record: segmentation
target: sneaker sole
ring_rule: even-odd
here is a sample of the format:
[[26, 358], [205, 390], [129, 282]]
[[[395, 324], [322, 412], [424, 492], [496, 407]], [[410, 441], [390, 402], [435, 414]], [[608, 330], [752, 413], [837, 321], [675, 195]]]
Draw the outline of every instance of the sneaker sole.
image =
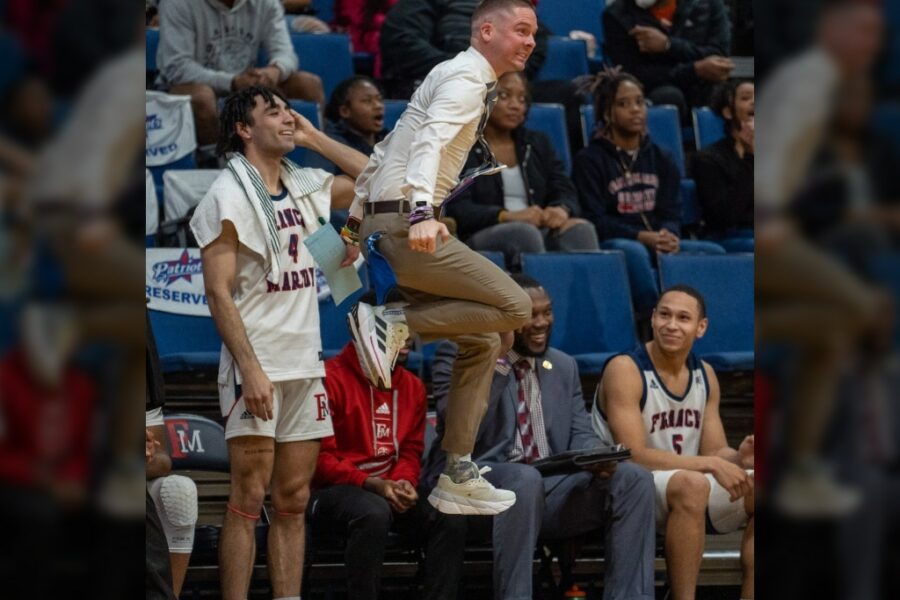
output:
[[354, 345], [362, 366], [367, 378], [373, 386], [379, 387], [380, 380], [371, 366], [368, 355], [363, 346], [357, 325], [355, 315], [348, 313], [347, 318], [347, 323], [351, 330]]
[[463, 515], [495, 515], [505, 511], [515, 504], [515, 496], [511, 500], [501, 501], [487, 501], [450, 494], [436, 487], [432, 491], [428, 497], [428, 501], [435, 509], [444, 514]]

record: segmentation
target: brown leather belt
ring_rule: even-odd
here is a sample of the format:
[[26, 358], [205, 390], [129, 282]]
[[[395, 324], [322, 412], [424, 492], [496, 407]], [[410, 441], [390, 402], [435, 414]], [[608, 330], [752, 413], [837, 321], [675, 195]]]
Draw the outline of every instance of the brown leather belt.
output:
[[404, 199], [400, 200], [386, 200], [374, 202], [366, 202], [364, 205], [364, 214], [369, 215], [391, 213], [398, 214], [409, 213], [411, 209], [409, 201]]

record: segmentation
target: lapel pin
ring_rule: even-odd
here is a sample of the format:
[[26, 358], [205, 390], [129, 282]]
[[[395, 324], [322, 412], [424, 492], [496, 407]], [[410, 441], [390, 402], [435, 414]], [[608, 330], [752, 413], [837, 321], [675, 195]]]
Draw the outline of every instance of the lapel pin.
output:
[[544, 360], [542, 364], [543, 368], [548, 370], [552, 370], [553, 366], [551, 362], [548, 360]]

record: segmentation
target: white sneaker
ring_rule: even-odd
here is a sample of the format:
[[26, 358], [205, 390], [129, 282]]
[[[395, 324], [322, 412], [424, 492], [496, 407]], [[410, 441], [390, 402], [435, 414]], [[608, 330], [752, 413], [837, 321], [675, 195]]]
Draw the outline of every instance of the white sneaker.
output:
[[[459, 483], [455, 483], [448, 474], [442, 473], [435, 488], [431, 492], [428, 498], [429, 503], [439, 511], [445, 514], [483, 515], [496, 515], [510, 508], [516, 502], [516, 496], [514, 492], [498, 489], [480, 475], [491, 471], [490, 467], [481, 467], [477, 475]], [[475, 463], [469, 463], [476, 469]]]
[[836, 518], [847, 514], [857, 509], [862, 499], [862, 495], [859, 489], [837, 482], [828, 469], [818, 466], [818, 468], [794, 468], [787, 472], [773, 497], [775, 506], [787, 515], [796, 518]]
[[391, 387], [391, 373], [400, 351], [406, 342], [409, 332], [402, 309], [383, 306], [373, 306], [360, 302], [348, 318], [354, 343], [368, 378], [373, 385], [385, 389]]

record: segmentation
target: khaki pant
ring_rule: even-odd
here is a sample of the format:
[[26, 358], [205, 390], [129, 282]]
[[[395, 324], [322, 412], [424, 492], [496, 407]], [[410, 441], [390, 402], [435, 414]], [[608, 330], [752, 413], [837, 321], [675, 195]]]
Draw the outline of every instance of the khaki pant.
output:
[[387, 213], [365, 216], [360, 231], [362, 241], [376, 231], [386, 232], [377, 245], [395, 272], [399, 290], [409, 303], [405, 310], [410, 331], [418, 333], [425, 342], [448, 337], [460, 346], [451, 377], [446, 420], [446, 430], [441, 447], [447, 452], [466, 454], [472, 452], [479, 425], [486, 409], [494, 368], [500, 349], [499, 333], [523, 327], [531, 316], [531, 298], [497, 266], [455, 238], [443, 242], [439, 239], [435, 253], [427, 254], [410, 250], [408, 244], [408, 215]]

